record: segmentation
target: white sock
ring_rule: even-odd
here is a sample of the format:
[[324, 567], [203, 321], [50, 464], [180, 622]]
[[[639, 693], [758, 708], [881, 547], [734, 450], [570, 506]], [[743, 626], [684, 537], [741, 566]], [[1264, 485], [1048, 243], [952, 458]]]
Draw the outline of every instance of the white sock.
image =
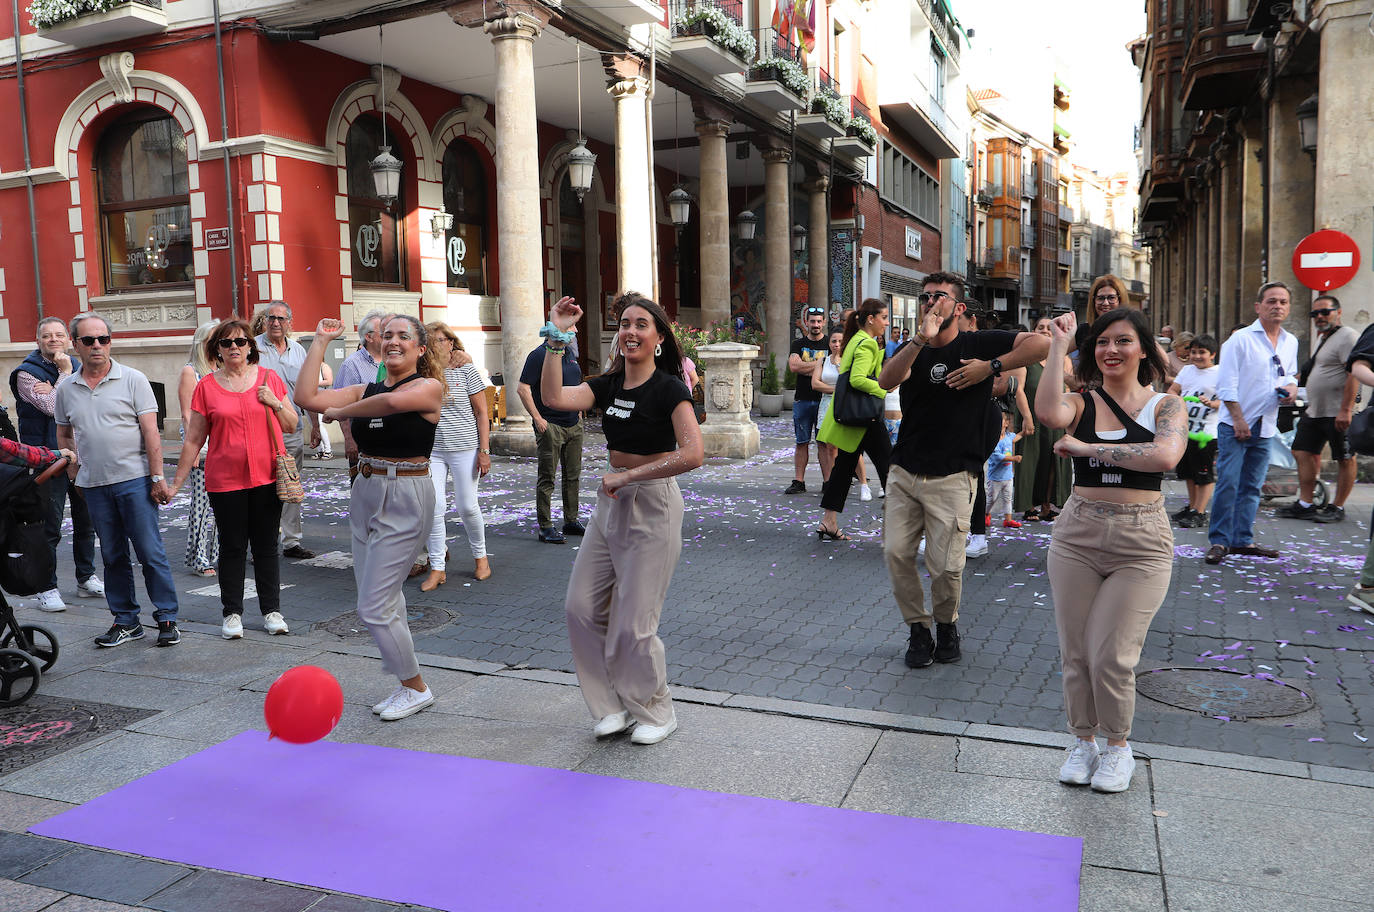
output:
[[1298, 506], [1304, 509], [1308, 508], [1313, 506], [1313, 504], [1300, 500], [1298, 502]]

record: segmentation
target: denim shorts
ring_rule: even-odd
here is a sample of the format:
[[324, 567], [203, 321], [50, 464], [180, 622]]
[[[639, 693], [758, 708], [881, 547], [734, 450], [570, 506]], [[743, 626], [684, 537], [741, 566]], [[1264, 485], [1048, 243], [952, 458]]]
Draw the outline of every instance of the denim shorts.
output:
[[817, 428], [819, 412], [819, 400], [795, 400], [792, 411], [796, 446], [808, 445], [815, 433]]

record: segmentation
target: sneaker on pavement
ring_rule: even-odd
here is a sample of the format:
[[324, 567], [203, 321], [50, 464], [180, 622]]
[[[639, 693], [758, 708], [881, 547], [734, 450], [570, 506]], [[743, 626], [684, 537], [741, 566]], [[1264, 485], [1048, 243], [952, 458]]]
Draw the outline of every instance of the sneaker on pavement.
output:
[[576, 519], [571, 519], [564, 522], [562, 530], [565, 535], [573, 535], [578, 536], [585, 535], [586, 529], [584, 525]]
[[988, 551], [987, 536], [970, 534], [966, 543], [966, 558], [978, 558], [986, 555]]
[[1335, 523], [1344, 521], [1345, 517], [1345, 511], [1343, 507], [1331, 505], [1327, 505], [1319, 509], [1313, 520], [1318, 523]]
[[1017, 529], [1022, 527], [1022, 523], [1020, 521], [1013, 519], [1005, 519], [1002, 523], [1003, 528]]
[[870, 487], [866, 484], [860, 486], [859, 490], [860, 500], [863, 502], [868, 502], [873, 500], [873, 495]]
[[1192, 509], [1190, 505], [1185, 505], [1182, 509], [1171, 514], [1171, 519], [1178, 524], [1196, 512]]
[[1204, 528], [1209, 525], [1210, 515], [1208, 512], [1195, 512], [1178, 521], [1178, 525], [1183, 528]]
[[86, 598], [100, 598], [105, 596], [105, 589], [102, 581], [97, 576], [93, 575], [86, 580], [78, 583], [77, 590], [78, 596]]
[[1374, 614], [1374, 587], [1367, 588], [1359, 586], [1347, 593], [1346, 600], [1352, 605], [1352, 609], [1363, 611]]
[[397, 697], [401, 696], [402, 692], [407, 689], [404, 685], [398, 685], [395, 691], [394, 691], [384, 699], [370, 708], [373, 714], [380, 715]]
[[918, 557], [923, 557], [925, 553], [926, 549], [926, 541], [924, 536], [918, 545]]
[[299, 560], [313, 559], [316, 555], [315, 552], [308, 550], [299, 544], [295, 544], [283, 550], [282, 555], [288, 558]]
[[806, 487], [804, 481], [800, 481], [794, 479], [789, 486], [782, 492], [786, 495], [793, 495], [806, 493]]
[[905, 665], [910, 668], [921, 668], [930, 666], [933, 662], [934, 642], [929, 628], [924, 624], [919, 622], [910, 625], [910, 635], [908, 648], [905, 655]]
[[1316, 516], [1318, 511], [1315, 505], [1311, 504], [1304, 506], [1298, 502], [1294, 502], [1278, 507], [1275, 511], [1275, 517], [1305, 520], [1311, 520]]
[[1109, 745], [1099, 753], [1097, 768], [1089, 781], [1094, 791], [1109, 793], [1122, 792], [1128, 788], [1136, 766], [1130, 745], [1118, 747]]
[[594, 736], [599, 739], [609, 737], [622, 732], [634, 726], [635, 722], [626, 710], [604, 716], [596, 723], [593, 730]]
[[877, 497], [881, 499], [885, 497], [885, 488], [880, 484], [877, 490]]
[[179, 644], [181, 641], [181, 636], [176, 623], [170, 620], [158, 622], [158, 634], [156, 645], [160, 647], [167, 647]]
[[41, 610], [47, 612], [58, 612], [65, 611], [67, 607], [58, 589], [49, 589], [38, 594], [38, 603], [37, 607]]
[[241, 616], [238, 614], [231, 614], [224, 616], [220, 635], [225, 639], [235, 639], [242, 638], [243, 634], [243, 628]]
[[665, 725], [657, 726], [640, 724], [636, 725], [631, 735], [631, 742], [640, 745], [650, 745], [659, 743], [678, 729], [678, 722], [674, 714]]
[[960, 640], [956, 623], [936, 623], [936, 643], [933, 655], [934, 659], [941, 663], [952, 663], [957, 662], [961, 659]]
[[115, 622], [106, 633], [96, 637], [93, 642], [100, 647], [114, 647], [128, 641], [140, 639], [145, 635], [141, 624], [136, 623], [126, 628]]
[[267, 633], [271, 635], [282, 635], [289, 634], [289, 628], [286, 621], [280, 612], [270, 612], [263, 617], [264, 628]]
[[561, 544], [565, 543], [566, 539], [563, 533], [553, 526], [545, 526], [540, 528], [538, 535], [540, 541], [546, 543]]
[[1074, 745], [1067, 750], [1067, 757], [1060, 769], [1058, 776], [1059, 782], [1070, 785], [1086, 785], [1090, 783], [1098, 765], [1100, 750], [1095, 740], [1087, 741], [1076, 739]]
[[395, 721], [412, 715], [426, 708], [434, 703], [434, 695], [428, 687], [422, 692], [414, 690], [408, 687], [403, 687], [402, 691], [393, 698], [387, 706], [379, 714], [382, 721]]

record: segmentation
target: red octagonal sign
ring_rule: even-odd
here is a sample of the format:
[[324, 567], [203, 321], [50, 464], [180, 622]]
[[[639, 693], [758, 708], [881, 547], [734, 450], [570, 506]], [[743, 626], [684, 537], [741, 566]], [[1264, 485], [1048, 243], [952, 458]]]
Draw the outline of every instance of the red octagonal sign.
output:
[[1295, 248], [1292, 259], [1292, 268], [1299, 282], [1310, 289], [1318, 291], [1329, 291], [1345, 285], [1356, 275], [1360, 264], [1360, 252], [1354, 240], [1342, 232], [1334, 230], [1320, 230], [1305, 237]]

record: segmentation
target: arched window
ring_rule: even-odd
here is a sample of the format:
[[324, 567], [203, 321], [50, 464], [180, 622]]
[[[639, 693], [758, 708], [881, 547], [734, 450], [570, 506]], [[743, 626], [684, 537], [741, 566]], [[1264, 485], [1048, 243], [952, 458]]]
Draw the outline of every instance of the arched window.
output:
[[[404, 284], [403, 256], [404, 188], [407, 178], [407, 164], [404, 150], [397, 144], [391, 145], [391, 154], [402, 162], [400, 195], [389, 208], [377, 197], [376, 184], [369, 165], [380, 152], [382, 143], [382, 124], [375, 116], [359, 116], [350, 126], [346, 141], [346, 164], [348, 180], [348, 202], [350, 226], [352, 279], [354, 283], [400, 286]], [[388, 132], [388, 141], [395, 138]]]
[[487, 204], [487, 174], [477, 153], [467, 142], [456, 140], [448, 145], [443, 161], [442, 170], [444, 208], [453, 215], [453, 227], [448, 231], [446, 241], [447, 287], [464, 290], [475, 295], [486, 295], [485, 262], [488, 211]]
[[194, 280], [185, 135], [177, 122], [162, 111], [144, 109], [113, 124], [103, 134], [97, 151], [98, 193], [105, 268], [105, 286], [107, 293], [147, 285], [189, 286]]

